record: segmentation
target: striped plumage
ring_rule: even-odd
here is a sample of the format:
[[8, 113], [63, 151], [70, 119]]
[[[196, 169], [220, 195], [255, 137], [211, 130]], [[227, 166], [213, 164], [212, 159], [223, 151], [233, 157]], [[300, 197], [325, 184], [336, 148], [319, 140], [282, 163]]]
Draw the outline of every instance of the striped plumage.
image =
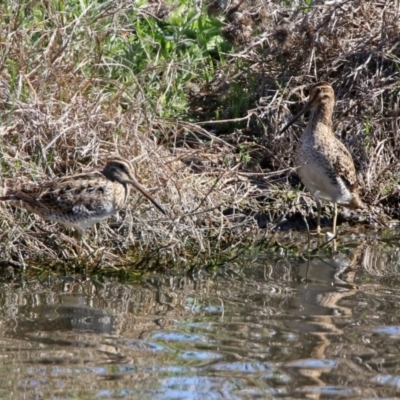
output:
[[311, 116], [301, 138], [301, 143], [298, 149], [296, 160], [300, 179], [316, 200], [318, 208], [317, 232], [320, 232], [321, 199], [334, 202], [333, 234], [336, 236], [337, 204], [353, 209], [365, 207], [358, 194], [359, 185], [353, 160], [351, 155], [345, 146], [335, 135], [333, 131], [332, 120], [333, 109], [335, 102], [334, 92], [330, 84], [326, 82], [320, 82], [311, 87], [309, 99], [305, 107], [281, 130], [281, 134], [307, 111], [311, 110]]
[[130, 193], [130, 185], [136, 188], [154, 204], [161, 212], [166, 213], [162, 206], [137, 182], [133, 175], [133, 169], [129, 162], [121, 158], [116, 157], [108, 161], [103, 170], [67, 176], [43, 183], [39, 185], [31, 185], [8, 190], [5, 196], [0, 197], [0, 201], [11, 201], [16, 205], [40, 216], [45, 219], [57, 222], [65, 226], [75, 228], [80, 240], [85, 229], [114, 214], [123, 207]]

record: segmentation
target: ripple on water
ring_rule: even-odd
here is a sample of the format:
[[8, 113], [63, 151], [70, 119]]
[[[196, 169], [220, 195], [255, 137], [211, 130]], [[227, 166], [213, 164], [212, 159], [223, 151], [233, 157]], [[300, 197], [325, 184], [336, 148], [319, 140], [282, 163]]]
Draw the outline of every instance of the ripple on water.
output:
[[397, 326], [389, 325], [387, 326], [381, 326], [372, 328], [372, 331], [378, 334], [382, 334], [387, 335], [391, 338], [395, 339], [399, 339], [400, 337], [400, 326]]
[[167, 342], [192, 342], [197, 343], [201, 342], [206, 343], [210, 341], [206, 336], [197, 334], [186, 333], [177, 331], [162, 331], [160, 332], [156, 332], [152, 334], [152, 340], [159, 340]]
[[336, 368], [338, 364], [335, 360], [323, 359], [302, 359], [293, 361], [283, 364], [287, 367], [294, 368], [317, 369], [323, 369], [321, 370]]
[[[42, 282], [36, 286], [13, 290], [5, 286], [0, 290], [1, 328], [0, 399], [16, 392], [15, 398], [33, 398], [39, 393], [44, 398], [204, 399], [347, 398], [393, 398], [400, 393], [399, 360], [400, 317], [398, 302], [400, 291], [399, 252], [387, 255], [363, 244], [360, 248], [350, 247], [340, 252], [341, 258], [331, 256], [329, 250], [308, 260], [299, 257], [276, 262], [257, 255], [249, 262], [241, 260], [236, 275], [204, 278], [204, 285], [199, 285], [191, 279], [172, 281], [161, 277], [158, 286], [124, 285], [113, 282], [99, 288], [89, 280], [70, 288], [77, 293], [58, 292]], [[276, 291], [267, 290], [272, 284]]]
[[316, 396], [320, 397], [322, 396], [328, 398], [354, 398], [354, 396], [359, 396], [363, 394], [363, 390], [358, 388], [352, 388], [340, 386], [305, 386], [295, 390], [294, 393], [301, 393], [304, 395], [306, 394], [313, 397]]
[[378, 384], [393, 387], [400, 388], [400, 376], [396, 375], [389, 375], [379, 374], [372, 379], [373, 382]]

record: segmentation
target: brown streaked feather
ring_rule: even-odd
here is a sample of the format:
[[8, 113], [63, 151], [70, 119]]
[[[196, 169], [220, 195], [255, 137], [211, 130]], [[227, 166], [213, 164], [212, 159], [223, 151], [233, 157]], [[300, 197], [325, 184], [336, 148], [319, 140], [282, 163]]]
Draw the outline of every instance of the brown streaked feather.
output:
[[340, 204], [350, 208], [366, 208], [358, 194], [359, 185], [353, 159], [350, 153], [343, 143], [334, 135], [332, 119], [335, 98], [333, 89], [328, 82], [321, 82], [311, 87], [309, 99], [304, 108], [282, 129], [281, 133], [293, 124], [299, 117], [311, 110], [311, 115], [301, 138], [301, 144], [298, 149], [297, 154], [298, 173], [303, 183], [316, 199], [318, 204], [318, 215], [317, 230], [320, 231], [320, 220], [321, 200], [328, 200], [335, 203], [335, 211], [333, 225], [334, 235], [336, 230], [337, 208], [336, 204]]
[[8, 191], [6, 195], [0, 197], [0, 201], [10, 201], [21, 207], [39, 215], [44, 218], [58, 222], [68, 227], [72, 227], [81, 233], [89, 226], [116, 213], [125, 203], [130, 192], [130, 185], [134, 186], [156, 206], [161, 212], [166, 213], [162, 206], [137, 182], [133, 175], [133, 170], [129, 162], [120, 158], [115, 158], [108, 161], [102, 172], [98, 171], [88, 173], [84, 173], [63, 177], [37, 185], [25, 185]]
[[336, 139], [335, 145], [332, 149], [331, 155], [334, 160], [332, 166], [337, 174], [346, 182], [348, 187], [351, 191], [355, 190], [359, 188], [359, 184], [357, 178], [356, 171], [352, 157], [350, 153], [343, 143]]
[[99, 172], [94, 172], [89, 174], [78, 174], [73, 176], [60, 178], [53, 181], [48, 181], [38, 185], [31, 185], [18, 188], [13, 190], [9, 190], [6, 196], [1, 197], [0, 200], [17, 201], [22, 202], [22, 207], [30, 211], [45, 217], [55, 212], [67, 215], [73, 213], [76, 207], [83, 207], [90, 211], [101, 209], [104, 202], [108, 203], [113, 200], [118, 208], [123, 205], [122, 197], [117, 195], [124, 190], [121, 184], [117, 186], [107, 179]]
[[[325, 82], [319, 82], [310, 88], [310, 98], [304, 109], [313, 111], [302, 138], [302, 145], [298, 153], [298, 159], [301, 161], [307, 158], [305, 154], [315, 160], [316, 168], [319, 168], [331, 177], [335, 176], [341, 179], [352, 194], [359, 199], [353, 203], [350, 199], [349, 205], [354, 203], [364, 207], [364, 205], [359, 198], [357, 193], [359, 186], [353, 159], [349, 151], [346, 147], [335, 135], [332, 126], [332, 114], [335, 101], [333, 89], [329, 83]], [[303, 109], [299, 114], [304, 113]]]

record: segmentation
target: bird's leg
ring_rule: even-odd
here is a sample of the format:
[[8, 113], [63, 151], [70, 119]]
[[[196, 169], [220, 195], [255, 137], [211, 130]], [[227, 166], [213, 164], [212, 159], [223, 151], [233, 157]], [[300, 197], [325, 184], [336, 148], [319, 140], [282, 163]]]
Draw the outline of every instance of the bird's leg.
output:
[[333, 235], [336, 236], [336, 232], [337, 218], [337, 203], [334, 203], [334, 209], [333, 226]]
[[82, 245], [83, 231], [79, 230], [75, 228], [75, 236], [77, 243], [77, 253], [79, 259], [81, 257]]
[[85, 247], [88, 251], [90, 255], [91, 252], [92, 254], [94, 250], [87, 244], [83, 238], [84, 231], [83, 230], [79, 230], [75, 228], [75, 235], [77, 242], [78, 247], [77, 248], [77, 254], [79, 258], [81, 257], [82, 253], [82, 248]]
[[318, 213], [317, 218], [317, 234], [320, 235], [321, 233], [321, 223], [320, 225], [321, 219], [321, 202], [318, 198], [316, 199], [317, 205], [317, 209]]

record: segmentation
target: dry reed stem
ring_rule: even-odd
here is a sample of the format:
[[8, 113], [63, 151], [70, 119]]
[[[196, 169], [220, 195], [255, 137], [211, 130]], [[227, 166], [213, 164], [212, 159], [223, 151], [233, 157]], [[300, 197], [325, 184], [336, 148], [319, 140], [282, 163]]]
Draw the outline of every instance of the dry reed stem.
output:
[[[134, 265], [155, 254], [160, 262], [184, 263], [196, 256], [211, 257], [244, 244], [252, 243], [263, 234], [259, 227], [270, 221], [269, 229], [279, 220], [303, 210], [305, 204], [293, 200], [296, 196], [291, 188], [293, 156], [301, 131], [296, 125], [288, 134], [277, 136], [276, 132], [295, 112], [306, 95], [306, 86], [318, 80], [327, 80], [333, 84], [337, 97], [334, 119], [334, 129], [354, 155], [364, 189], [364, 197], [394, 217], [399, 217], [392, 204], [400, 199], [399, 172], [399, 102], [400, 28], [395, 3], [390, 1], [340, 1], [323, 4], [317, 3], [307, 11], [294, 8], [290, 11], [274, 1], [261, 1], [252, 7], [242, 2], [238, 9], [247, 19], [240, 25], [240, 14], [233, 16], [224, 10], [236, 27], [228, 32], [231, 38], [239, 31], [238, 46], [230, 56], [232, 64], [239, 59], [247, 66], [238, 72], [224, 65], [223, 80], [213, 86], [215, 95], [226, 83], [239, 85], [252, 106], [242, 117], [229, 120], [236, 123], [244, 121], [245, 128], [228, 132], [218, 131], [221, 121], [197, 124], [162, 118], [157, 115], [160, 104], [151, 109], [147, 103], [145, 84], [138, 76], [129, 84], [86, 74], [84, 66], [95, 58], [99, 68], [111, 67], [112, 59], [97, 59], [93, 48], [74, 65], [74, 49], [70, 44], [80, 40], [76, 34], [82, 27], [77, 20], [72, 30], [60, 24], [58, 29], [41, 31], [41, 41], [48, 41], [41, 51], [28, 50], [16, 23], [9, 25], [4, 46], [9, 51], [0, 55], [0, 64], [4, 67], [6, 59], [19, 60], [19, 69], [13, 78], [14, 86], [11, 94], [0, 84], [2, 106], [0, 135], [2, 174], [0, 178], [1, 191], [23, 181], [39, 182], [61, 175], [100, 168], [110, 154], [117, 153], [135, 162], [137, 178], [170, 212], [170, 218], [161, 217], [151, 205], [134, 193], [124, 212], [86, 232], [86, 240], [92, 248], [102, 248], [101, 263], [114, 263], [117, 254], [121, 265]], [[28, 213], [0, 203], [1, 259], [22, 262], [46, 258], [57, 261], [75, 258], [71, 233]], [[120, 16], [131, 7], [122, 1], [108, 11]], [[240, 153], [241, 145], [247, 146], [252, 163], [243, 162]], [[124, 29], [115, 18], [107, 33], [118, 33]], [[262, 33], [258, 36], [249, 34], [251, 26]], [[11, 80], [5, 71], [1, 83]], [[50, 237], [41, 237], [41, 232], [51, 232]], [[109, 92], [106, 85], [113, 85], [115, 92]], [[259, 165], [262, 159], [268, 166], [264, 169]], [[218, 136], [206, 129], [211, 125]], [[145, 12], [150, 16], [154, 11], [149, 7]], [[175, 66], [171, 63], [165, 77]], [[195, 101], [203, 101], [206, 96], [202, 95]]]

